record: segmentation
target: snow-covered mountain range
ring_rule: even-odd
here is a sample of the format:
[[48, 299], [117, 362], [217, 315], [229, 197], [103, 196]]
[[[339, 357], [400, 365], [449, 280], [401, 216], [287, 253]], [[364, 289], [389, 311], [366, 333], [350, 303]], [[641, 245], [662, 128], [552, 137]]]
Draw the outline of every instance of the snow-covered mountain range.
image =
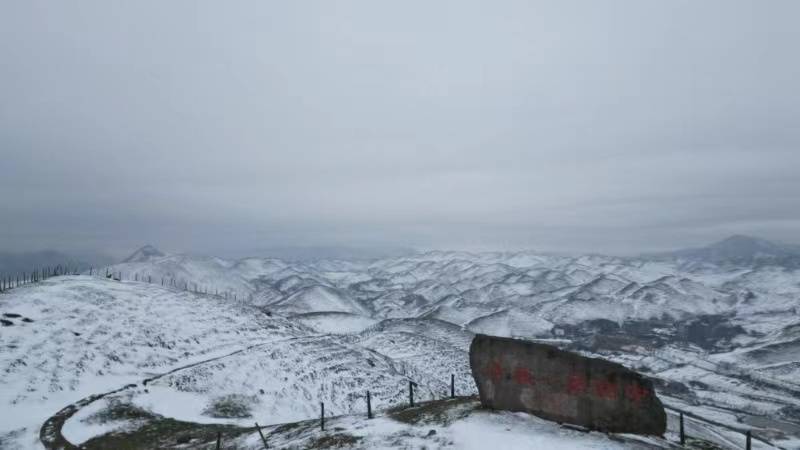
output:
[[[60, 408], [89, 396], [136, 384], [119, 400], [161, 416], [202, 423], [252, 424], [254, 417], [266, 425], [316, 417], [321, 400], [333, 415], [363, 411], [363, 393], [370, 390], [376, 410], [405, 402], [407, 381], [418, 383], [420, 399], [446, 398], [451, 374], [455, 375], [459, 394], [474, 394], [466, 350], [474, 333], [537, 339], [618, 361], [652, 376], [665, 404], [740, 430], [749, 429], [788, 448], [800, 445], [800, 263], [800, 249], [738, 235], [705, 248], [635, 257], [550, 255], [533, 252], [432, 252], [368, 261], [325, 260], [296, 262], [265, 258], [227, 259], [164, 253], [147, 245], [121, 263], [78, 276], [58, 277], [0, 294], [0, 314], [7, 314], [0, 330], [0, 403], [7, 406], [0, 428], [0, 444], [25, 448], [40, 446], [39, 426]], [[91, 415], [85, 411], [66, 422], [63, 435], [73, 443], [132, 425], [112, 422], [92, 427]], [[739, 436], [720, 427], [694, 430], [721, 446], [735, 445]], [[105, 273], [121, 274], [122, 283], [105, 277]]]

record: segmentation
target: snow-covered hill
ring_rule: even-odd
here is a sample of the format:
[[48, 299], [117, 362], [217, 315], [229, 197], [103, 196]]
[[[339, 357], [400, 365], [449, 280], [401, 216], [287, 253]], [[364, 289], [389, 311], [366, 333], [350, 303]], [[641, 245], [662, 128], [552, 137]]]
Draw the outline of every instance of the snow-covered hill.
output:
[[[36, 447], [39, 427], [47, 417], [70, 402], [135, 383], [124, 392], [126, 404], [155, 414], [196, 423], [249, 424], [255, 418], [266, 424], [315, 417], [320, 400], [335, 414], [348, 414], [363, 408], [364, 391], [371, 390], [376, 409], [402, 403], [408, 380], [418, 383], [420, 398], [438, 398], [449, 393], [449, 376], [454, 373], [459, 394], [474, 393], [466, 353], [473, 332], [542, 340], [618, 361], [653, 376], [664, 402], [739, 429], [753, 428], [758, 435], [792, 446], [800, 445], [800, 274], [787, 247], [735, 238], [702, 250], [629, 258], [596, 255], [571, 257], [523, 252], [432, 252], [365, 262], [332, 260], [295, 262], [255, 258], [238, 260], [169, 254], [147, 246], [119, 264], [74, 277], [58, 277], [0, 294], [0, 314], [7, 314], [0, 330], [0, 403], [9, 405], [0, 426], [0, 443]], [[724, 432], [708, 431], [707, 435], [726, 445]], [[122, 274], [122, 283], [106, 278], [104, 273]]]

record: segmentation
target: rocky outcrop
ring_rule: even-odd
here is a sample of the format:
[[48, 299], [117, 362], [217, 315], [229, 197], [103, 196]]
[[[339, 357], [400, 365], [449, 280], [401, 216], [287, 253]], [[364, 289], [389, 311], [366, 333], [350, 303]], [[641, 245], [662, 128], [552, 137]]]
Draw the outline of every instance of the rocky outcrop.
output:
[[549, 420], [574, 424], [592, 429], [610, 432], [662, 435], [666, 428], [666, 413], [650, 382], [641, 375], [616, 363], [596, 358], [589, 358], [548, 345], [514, 339], [477, 335], [470, 346], [470, 363], [483, 406], [493, 409], [528, 412]]

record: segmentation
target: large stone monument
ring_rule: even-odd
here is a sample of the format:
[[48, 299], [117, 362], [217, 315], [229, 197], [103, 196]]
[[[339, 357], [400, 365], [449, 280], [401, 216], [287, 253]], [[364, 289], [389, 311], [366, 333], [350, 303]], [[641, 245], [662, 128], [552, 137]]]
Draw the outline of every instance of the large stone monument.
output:
[[639, 374], [616, 363], [597, 358], [589, 358], [548, 345], [514, 339], [477, 335], [470, 346], [470, 363], [483, 406], [493, 409], [527, 412], [549, 420], [579, 425], [587, 428], [609, 432], [663, 435], [666, 428], [666, 416], [663, 406], [655, 393], [651, 382]]

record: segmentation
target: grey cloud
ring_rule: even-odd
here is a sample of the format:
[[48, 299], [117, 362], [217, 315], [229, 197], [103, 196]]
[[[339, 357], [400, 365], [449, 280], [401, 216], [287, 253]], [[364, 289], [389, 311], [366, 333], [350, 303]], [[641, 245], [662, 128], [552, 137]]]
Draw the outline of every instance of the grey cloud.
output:
[[632, 252], [698, 244], [731, 233], [750, 233], [795, 242], [800, 218], [800, 74], [798, 2], [715, 1], [389, 2], [111, 2], [87, 0], [75, 3], [12, 1], [0, 4], [0, 192], [5, 203], [0, 218], [0, 249], [25, 250], [49, 247], [125, 250], [147, 241], [172, 249], [208, 251], [299, 245], [369, 245], [478, 248], [538, 247], [546, 250]]

